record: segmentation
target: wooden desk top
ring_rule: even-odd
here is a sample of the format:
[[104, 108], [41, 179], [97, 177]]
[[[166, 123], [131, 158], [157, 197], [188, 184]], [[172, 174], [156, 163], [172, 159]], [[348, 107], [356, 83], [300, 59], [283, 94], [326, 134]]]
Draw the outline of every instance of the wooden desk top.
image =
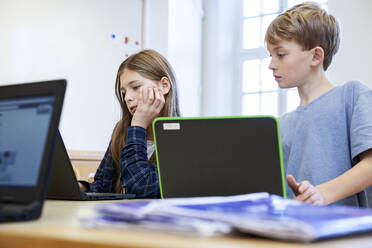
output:
[[97, 204], [104, 204], [108, 201], [94, 202], [62, 201], [51, 200], [47, 200], [45, 203], [42, 216], [39, 220], [19, 223], [4, 223], [0, 224], [0, 247], [19, 247], [24, 248], [33, 247], [69, 247], [86, 248], [99, 247], [137, 247], [144, 248], [153, 247], [178, 248], [191, 247], [196, 248], [203, 247], [212, 248], [227, 247], [231, 248], [252, 247], [333, 247], [341, 248], [348, 247], [372, 247], [372, 237], [370, 232], [368, 235], [361, 235], [317, 242], [309, 244], [294, 243], [277, 241], [252, 237], [235, 237], [231, 236], [213, 237], [205, 237], [185, 236], [145, 230], [136, 230], [123, 229], [119, 230], [109, 229], [88, 229], [83, 227], [78, 219], [89, 217], [94, 215], [93, 206]]

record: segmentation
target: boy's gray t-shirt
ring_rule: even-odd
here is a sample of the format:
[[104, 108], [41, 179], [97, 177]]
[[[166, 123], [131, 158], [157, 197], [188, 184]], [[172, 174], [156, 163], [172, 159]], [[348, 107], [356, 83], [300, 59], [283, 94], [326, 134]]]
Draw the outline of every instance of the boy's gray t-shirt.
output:
[[[326, 182], [339, 176], [348, 170], [358, 162], [358, 155], [363, 152], [372, 148], [372, 92], [369, 88], [357, 81], [351, 81], [341, 86], [337, 86], [313, 101], [308, 106], [300, 106], [295, 110], [286, 114], [279, 118], [280, 124], [283, 154], [283, 161], [286, 174], [292, 174], [298, 182], [308, 180], [311, 184], [316, 185]], [[372, 186], [365, 191], [336, 202], [338, 204], [358, 206], [367, 206], [372, 207]], [[290, 187], [286, 185], [288, 198], [294, 198], [295, 197]], [[369, 194], [366, 198], [366, 193]]]

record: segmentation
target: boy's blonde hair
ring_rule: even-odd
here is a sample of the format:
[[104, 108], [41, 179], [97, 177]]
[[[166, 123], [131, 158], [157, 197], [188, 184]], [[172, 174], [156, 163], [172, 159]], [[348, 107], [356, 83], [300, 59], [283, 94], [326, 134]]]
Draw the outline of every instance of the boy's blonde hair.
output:
[[301, 45], [304, 50], [309, 50], [317, 46], [321, 47], [324, 51], [324, 56], [323, 67], [326, 71], [331, 63], [333, 57], [338, 50], [340, 42], [340, 30], [339, 25], [335, 17], [329, 14], [317, 4], [313, 2], [305, 2], [305, 3], [297, 5], [282, 13], [272, 21], [267, 30], [265, 38], [266, 43], [275, 44], [278, 42], [278, 38], [294, 41]]

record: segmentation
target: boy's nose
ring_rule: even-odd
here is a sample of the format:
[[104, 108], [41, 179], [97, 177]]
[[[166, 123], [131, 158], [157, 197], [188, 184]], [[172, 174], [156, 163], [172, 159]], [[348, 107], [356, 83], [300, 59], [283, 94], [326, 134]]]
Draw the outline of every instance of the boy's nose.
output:
[[268, 67], [270, 70], [275, 70], [276, 68], [276, 66], [273, 60], [274, 59], [271, 59]]

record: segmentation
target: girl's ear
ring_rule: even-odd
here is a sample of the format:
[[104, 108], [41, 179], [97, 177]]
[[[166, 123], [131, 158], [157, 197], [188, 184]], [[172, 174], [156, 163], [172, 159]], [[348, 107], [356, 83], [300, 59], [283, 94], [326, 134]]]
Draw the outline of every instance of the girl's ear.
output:
[[311, 65], [314, 66], [323, 65], [324, 57], [324, 51], [321, 47], [317, 46], [316, 47], [312, 49], [312, 60]]
[[166, 77], [162, 77], [160, 81], [159, 80], [159, 85], [161, 90], [163, 94], [163, 95], [167, 95], [169, 92], [171, 88], [171, 84], [168, 78]]

